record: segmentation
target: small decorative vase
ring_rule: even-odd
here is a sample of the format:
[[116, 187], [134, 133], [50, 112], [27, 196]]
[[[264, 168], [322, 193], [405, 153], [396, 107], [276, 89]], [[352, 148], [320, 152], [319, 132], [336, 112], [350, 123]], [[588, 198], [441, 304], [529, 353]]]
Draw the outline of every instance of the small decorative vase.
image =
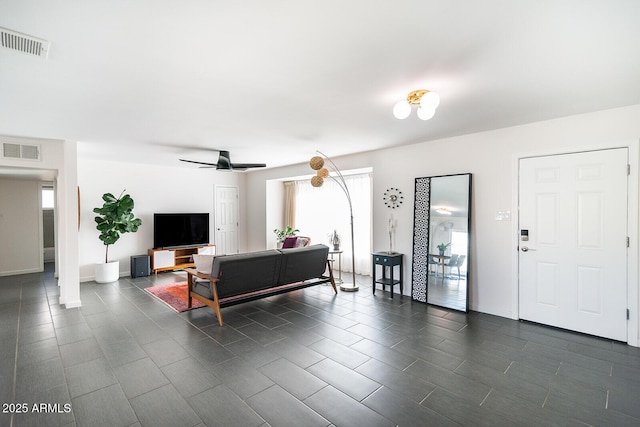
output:
[[333, 250], [335, 251], [339, 251], [339, 244], [333, 244]]
[[439, 254], [440, 256], [444, 256], [444, 252], [446, 251], [443, 250], [439, 250]]

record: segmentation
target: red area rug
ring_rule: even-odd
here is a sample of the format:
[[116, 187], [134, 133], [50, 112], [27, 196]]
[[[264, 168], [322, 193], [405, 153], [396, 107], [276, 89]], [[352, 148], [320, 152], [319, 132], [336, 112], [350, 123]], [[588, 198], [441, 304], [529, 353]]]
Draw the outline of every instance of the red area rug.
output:
[[163, 286], [157, 286], [145, 288], [146, 291], [155, 297], [159, 299], [178, 312], [182, 312], [203, 307], [206, 305], [195, 299], [192, 299], [192, 307], [188, 309], [187, 304], [188, 297], [187, 290], [187, 282], [182, 282]]

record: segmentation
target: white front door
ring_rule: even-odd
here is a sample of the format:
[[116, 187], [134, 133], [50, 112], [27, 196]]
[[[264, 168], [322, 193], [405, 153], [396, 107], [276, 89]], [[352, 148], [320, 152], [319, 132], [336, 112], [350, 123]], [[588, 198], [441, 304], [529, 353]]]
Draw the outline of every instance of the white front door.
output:
[[238, 252], [238, 188], [229, 186], [215, 186], [215, 241], [217, 254], [232, 254]]
[[627, 179], [628, 149], [622, 148], [596, 151], [521, 159], [519, 165], [519, 315], [522, 319], [627, 342]]

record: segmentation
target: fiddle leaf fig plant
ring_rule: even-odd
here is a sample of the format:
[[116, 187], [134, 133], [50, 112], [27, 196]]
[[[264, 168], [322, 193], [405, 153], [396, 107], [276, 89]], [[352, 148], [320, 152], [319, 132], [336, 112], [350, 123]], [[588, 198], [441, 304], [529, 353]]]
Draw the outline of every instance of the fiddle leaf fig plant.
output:
[[108, 252], [109, 246], [115, 244], [119, 239], [123, 233], [132, 232], [136, 232], [142, 223], [141, 219], [135, 217], [133, 213], [134, 203], [133, 199], [128, 194], [124, 194], [125, 190], [120, 195], [117, 199], [112, 193], [106, 193], [101, 197], [104, 202], [103, 207], [96, 207], [92, 211], [99, 215], [95, 217], [96, 227], [100, 233], [99, 238], [106, 247], [105, 254], [105, 263], [108, 263]]

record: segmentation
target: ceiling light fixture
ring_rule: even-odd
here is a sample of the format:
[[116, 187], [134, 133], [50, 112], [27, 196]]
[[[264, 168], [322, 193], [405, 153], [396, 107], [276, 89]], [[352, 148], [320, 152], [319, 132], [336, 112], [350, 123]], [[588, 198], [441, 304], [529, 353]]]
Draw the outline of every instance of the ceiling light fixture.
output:
[[440, 103], [440, 98], [437, 93], [427, 90], [416, 90], [408, 93], [406, 100], [402, 100], [395, 104], [393, 111], [394, 116], [398, 119], [406, 119], [410, 114], [413, 106], [417, 106], [417, 114], [420, 119], [425, 120], [431, 119], [435, 114], [436, 109]]
[[450, 211], [445, 207], [439, 207], [441, 208], [437, 208], [436, 211], [437, 212], [440, 214], [445, 215], [452, 215], [452, 212]]

